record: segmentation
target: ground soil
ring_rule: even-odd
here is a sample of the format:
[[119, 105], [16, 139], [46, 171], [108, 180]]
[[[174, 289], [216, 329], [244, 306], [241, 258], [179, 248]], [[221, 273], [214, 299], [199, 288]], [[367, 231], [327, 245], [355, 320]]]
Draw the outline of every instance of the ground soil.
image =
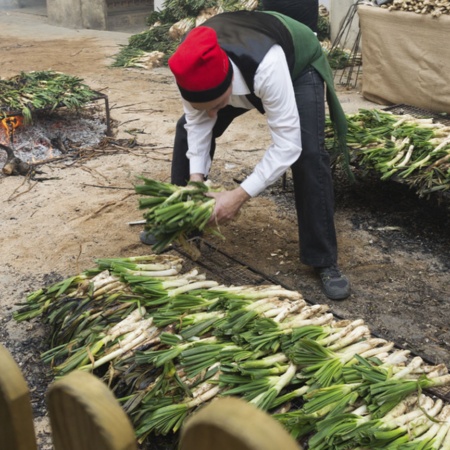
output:
[[[92, 266], [95, 258], [148, 254], [152, 250], [138, 241], [140, 226], [129, 226], [128, 222], [142, 219], [133, 187], [138, 175], [168, 181], [174, 128], [181, 111], [177, 90], [167, 68], [147, 69], [111, 68], [112, 59], [131, 34], [67, 29], [49, 26], [45, 18], [13, 12], [0, 12], [0, 41], [1, 77], [9, 77], [24, 71], [51, 69], [82, 77], [87, 84], [108, 96], [116, 145], [110, 145], [110, 152], [75, 163], [66, 161], [43, 164], [34, 179], [18, 176], [0, 176], [1, 223], [0, 282], [0, 342], [8, 348], [20, 366], [30, 386], [41, 450], [49, 447], [49, 429], [44, 406], [45, 393], [53, 378], [38, 356], [46, 346], [45, 330], [38, 320], [16, 324], [11, 315], [27, 294], [57, 280], [76, 274]], [[301, 292], [311, 302], [328, 304], [337, 316], [351, 319], [362, 318], [374, 333], [432, 361], [450, 366], [450, 220], [448, 206], [433, 199], [419, 199], [414, 192], [400, 185], [380, 182], [370, 176], [360, 177], [351, 185], [340, 173], [335, 172], [336, 217], [339, 245], [339, 264], [352, 283], [352, 296], [343, 302], [331, 302], [322, 294], [315, 273], [298, 261], [298, 241], [290, 176], [279, 181], [262, 195], [249, 201], [236, 221], [221, 228], [226, 240], [208, 240], [233, 259], [243, 262], [269, 279]], [[234, 123], [220, 141], [211, 178], [229, 189], [249, 173], [269, 142], [263, 117], [249, 113]], [[346, 112], [353, 112], [359, 107], [382, 108], [363, 99], [357, 89], [340, 89], [339, 94]]]

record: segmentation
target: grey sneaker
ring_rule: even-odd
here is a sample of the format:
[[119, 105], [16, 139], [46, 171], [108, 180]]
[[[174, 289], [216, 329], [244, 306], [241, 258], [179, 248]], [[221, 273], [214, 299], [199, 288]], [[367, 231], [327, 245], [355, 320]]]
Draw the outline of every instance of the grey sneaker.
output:
[[139, 236], [140, 240], [143, 244], [150, 245], [154, 245], [157, 241], [156, 237], [152, 234], [150, 232], [143, 230], [145, 231], [141, 231]]
[[329, 298], [333, 300], [342, 300], [347, 298], [350, 294], [350, 284], [346, 276], [342, 274], [336, 265], [331, 266], [318, 268], [316, 269], [320, 277], [325, 295]]

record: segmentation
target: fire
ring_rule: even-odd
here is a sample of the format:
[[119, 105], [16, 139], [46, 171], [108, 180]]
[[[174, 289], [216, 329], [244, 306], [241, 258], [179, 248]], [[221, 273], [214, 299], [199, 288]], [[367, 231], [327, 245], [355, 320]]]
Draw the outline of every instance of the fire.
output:
[[23, 124], [23, 116], [19, 115], [14, 115], [16, 116], [8, 116], [1, 119], [1, 124], [5, 130], [6, 132], [7, 137], [9, 138], [10, 142], [13, 142], [14, 134], [14, 133], [16, 129], [17, 128]]

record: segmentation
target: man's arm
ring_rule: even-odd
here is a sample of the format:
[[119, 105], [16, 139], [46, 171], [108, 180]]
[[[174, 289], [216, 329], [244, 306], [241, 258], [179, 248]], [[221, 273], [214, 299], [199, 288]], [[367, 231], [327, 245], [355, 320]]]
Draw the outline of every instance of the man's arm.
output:
[[262, 159], [255, 167], [253, 172], [240, 186], [253, 197], [257, 195], [280, 178], [299, 157], [302, 151], [300, 124], [293, 85], [288, 66], [284, 53], [280, 46], [275, 44], [267, 54], [261, 63], [255, 76], [255, 93], [262, 101], [272, 139], [272, 143], [266, 151]]
[[[211, 160], [210, 153], [212, 137], [212, 131], [217, 119], [209, 117], [206, 111], [195, 110], [189, 103], [183, 100], [183, 106], [187, 122], [185, 126], [187, 131], [188, 147], [187, 157], [189, 157], [191, 178], [192, 181], [202, 181], [208, 175], [211, 165]], [[193, 174], [199, 174], [203, 176], [202, 180], [192, 180]]]

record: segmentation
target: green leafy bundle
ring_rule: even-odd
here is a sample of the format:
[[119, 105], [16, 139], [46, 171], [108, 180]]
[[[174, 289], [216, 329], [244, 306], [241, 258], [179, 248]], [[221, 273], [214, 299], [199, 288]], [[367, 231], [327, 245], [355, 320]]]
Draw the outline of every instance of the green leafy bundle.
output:
[[139, 208], [147, 210], [144, 214], [146, 221], [145, 230], [154, 237], [157, 241], [153, 247], [154, 252], [160, 252], [173, 242], [177, 242], [184, 246], [188, 243], [189, 238], [202, 232], [208, 232], [222, 236], [217, 229], [209, 224], [215, 205], [215, 199], [204, 195], [212, 190], [206, 183], [198, 182], [191, 182], [186, 186], [179, 186], [142, 177], [143, 184], [135, 185], [136, 192], [142, 196], [139, 200]]
[[[397, 115], [387, 111], [361, 109], [357, 114], [347, 114], [348, 129], [347, 144], [350, 149], [352, 164], [364, 171], [373, 171], [379, 174], [381, 180], [393, 179], [406, 184], [415, 189], [418, 195], [422, 197], [435, 192], [442, 192], [450, 190], [450, 127], [432, 118], [418, 118], [407, 114]], [[330, 122], [327, 126], [328, 144], [331, 147], [333, 133]]]
[[32, 121], [32, 114], [34, 110], [48, 109], [52, 111], [58, 107], [64, 106], [70, 109], [78, 109], [94, 99], [98, 95], [85, 84], [81, 78], [53, 71], [34, 71], [32, 72], [21, 72], [20, 74], [5, 80], [0, 80], [0, 104], [1, 112], [5, 115], [12, 113], [21, 113], [27, 123]]

